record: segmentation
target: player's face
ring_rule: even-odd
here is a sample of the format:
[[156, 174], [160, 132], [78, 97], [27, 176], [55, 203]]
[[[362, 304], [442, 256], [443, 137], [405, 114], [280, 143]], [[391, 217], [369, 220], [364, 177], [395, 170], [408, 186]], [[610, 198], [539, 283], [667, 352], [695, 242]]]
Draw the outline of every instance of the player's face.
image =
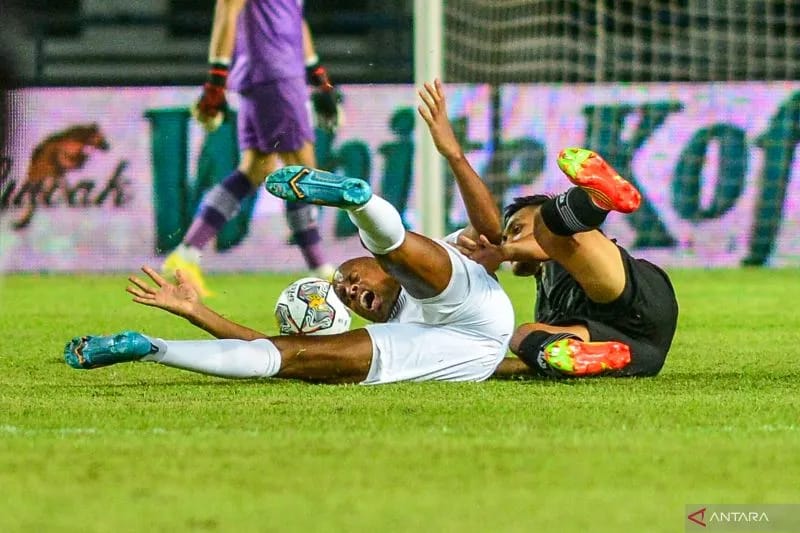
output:
[[339, 267], [334, 275], [332, 282], [335, 293], [345, 305], [358, 315], [373, 322], [386, 322], [400, 293], [400, 286], [398, 282], [383, 270], [374, 258], [363, 257], [346, 261]]
[[540, 267], [541, 262], [548, 259], [547, 255], [536, 241], [534, 237], [534, 232], [535, 216], [540, 206], [528, 206], [519, 210], [510, 217], [502, 233], [502, 240], [503, 244], [509, 243], [516, 243], [525, 239], [526, 243], [525, 246], [530, 248], [534, 255], [542, 260], [532, 261], [512, 261], [511, 264], [512, 273], [516, 276], [531, 276], [537, 273]]

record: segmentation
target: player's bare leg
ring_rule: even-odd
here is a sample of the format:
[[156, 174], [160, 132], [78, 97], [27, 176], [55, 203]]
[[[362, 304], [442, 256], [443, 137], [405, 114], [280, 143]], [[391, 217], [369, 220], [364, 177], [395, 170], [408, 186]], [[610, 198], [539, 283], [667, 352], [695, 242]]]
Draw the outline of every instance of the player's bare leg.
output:
[[534, 235], [538, 243], [550, 258], [562, 265], [584, 289], [589, 298], [598, 303], [607, 303], [613, 301], [621, 295], [625, 287], [626, 275], [619, 250], [613, 242], [596, 229], [605, 219], [608, 212], [612, 210], [628, 213], [638, 208], [641, 200], [639, 193], [597, 154], [585, 149], [573, 148], [562, 150], [558, 160], [559, 166], [577, 187], [563, 193], [544, 205], [535, 214]]
[[372, 341], [366, 329], [357, 329], [342, 334], [312, 337], [290, 336], [272, 337], [272, 341], [281, 353], [282, 361], [280, 369], [276, 377], [322, 383], [361, 383], [367, 378], [373, 356], [373, 348]]
[[341, 334], [315, 337], [283, 336], [248, 341], [229, 339], [190, 341], [168, 341], [129, 331], [110, 336], [89, 336], [73, 338], [65, 347], [64, 358], [68, 365], [77, 369], [93, 369], [120, 363], [137, 361], [158, 363], [167, 366], [220, 377], [235, 379], [264, 378], [271, 377], [301, 380], [318, 383], [359, 383], [366, 379], [371, 365], [373, 348], [369, 334], [362, 328]]
[[[316, 168], [316, 160], [313, 143], [307, 142], [298, 150], [289, 152], [281, 152], [279, 155], [284, 164], [288, 166], [298, 165], [312, 168]], [[276, 169], [272, 169], [272, 170], [260, 176], [259, 184], [263, 181], [265, 176], [266, 176]]]
[[372, 194], [369, 184], [359, 178], [351, 178], [301, 166], [287, 166], [267, 177], [266, 187], [269, 192], [281, 198], [342, 208], [347, 210], [350, 218], [359, 229], [359, 234], [365, 246], [378, 260], [383, 268], [389, 272], [414, 298], [427, 298], [440, 294], [448, 285], [453, 271], [448, 253], [444, 248], [429, 238], [406, 230], [396, 209], [383, 199]]
[[184, 240], [184, 245], [201, 250], [215, 237], [225, 223], [238, 214], [242, 201], [254, 193], [262, 182], [264, 173], [272, 172], [280, 165], [276, 153], [264, 153], [256, 149], [248, 148], [241, 152], [239, 165], [235, 171], [206, 193], [201, 207]]
[[598, 303], [612, 302], [620, 296], [625, 287], [626, 275], [620, 252], [616, 245], [598, 230], [576, 234], [568, 237], [557, 235], [548, 230], [542, 218], [540, 209], [534, 216], [534, 236], [541, 247], [551, 258], [563, 266], [583, 288], [590, 299]]

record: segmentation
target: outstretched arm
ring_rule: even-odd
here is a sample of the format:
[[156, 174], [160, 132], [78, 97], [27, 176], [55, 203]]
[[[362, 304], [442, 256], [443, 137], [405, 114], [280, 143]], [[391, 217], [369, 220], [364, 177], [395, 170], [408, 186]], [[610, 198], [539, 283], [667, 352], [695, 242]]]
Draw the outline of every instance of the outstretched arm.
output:
[[217, 0], [216, 2], [208, 54], [210, 63], [221, 62], [229, 62], [233, 52], [236, 32], [236, 24], [238, 16], [245, 4], [247, 0]]
[[453, 173], [466, 208], [470, 225], [462, 234], [473, 240], [477, 240], [479, 235], [484, 235], [492, 244], [499, 244], [501, 239], [502, 223], [500, 213], [489, 190], [466, 158], [456, 138], [447, 115], [446, 102], [441, 82], [437, 78], [433, 85], [425, 83], [424, 88], [419, 90], [419, 94], [425, 104], [419, 106], [418, 111], [427, 124], [432, 138], [440, 154], [445, 157]]
[[220, 126], [228, 109], [225, 91], [229, 66], [234, 48], [237, 18], [247, 0], [217, 0], [215, 8], [208, 54], [209, 66], [208, 76], [199, 99], [191, 108], [192, 114], [208, 132], [212, 132]]
[[152, 281], [154, 285], [135, 276], [129, 277], [130, 285], [126, 288], [127, 292], [134, 296], [133, 301], [143, 305], [159, 308], [186, 319], [196, 326], [221, 339], [230, 339], [251, 340], [269, 338], [265, 334], [236, 323], [222, 316], [204, 304], [199, 297], [196, 289], [183, 275], [180, 270], [176, 270], [176, 284], [170, 283], [150, 267], [145, 266], [141, 269]]
[[210, 308], [203, 304], [194, 312], [185, 318], [194, 325], [204, 330], [219, 339], [236, 339], [249, 341], [251, 340], [268, 338], [270, 336], [234, 322], [220, 315]]
[[318, 61], [318, 57], [316, 52], [312, 34], [306, 20], [304, 18], [302, 22], [303, 51], [306, 64], [311, 64]]

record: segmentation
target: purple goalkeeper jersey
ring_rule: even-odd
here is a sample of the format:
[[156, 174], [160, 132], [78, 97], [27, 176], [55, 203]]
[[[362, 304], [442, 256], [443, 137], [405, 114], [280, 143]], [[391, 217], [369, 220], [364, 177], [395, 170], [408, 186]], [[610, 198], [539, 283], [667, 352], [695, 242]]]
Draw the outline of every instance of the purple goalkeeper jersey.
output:
[[302, 39], [303, 0], [248, 0], [238, 18], [236, 29], [236, 37], [231, 69], [228, 78], [228, 87], [237, 91], [246, 91], [251, 87], [276, 81], [282, 79], [305, 76], [305, 64]]

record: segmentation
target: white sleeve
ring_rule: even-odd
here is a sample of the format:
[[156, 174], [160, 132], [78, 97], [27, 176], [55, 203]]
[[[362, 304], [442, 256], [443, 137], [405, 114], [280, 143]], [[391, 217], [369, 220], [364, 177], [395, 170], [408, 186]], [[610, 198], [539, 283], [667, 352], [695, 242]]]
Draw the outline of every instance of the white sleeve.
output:
[[471, 280], [471, 273], [466, 264], [466, 258], [451, 245], [440, 240], [436, 242], [447, 252], [452, 268], [452, 273], [448, 284], [440, 294], [429, 298], [418, 299], [409, 295], [409, 299], [420, 305], [423, 317], [423, 322], [427, 324], [445, 324], [451, 321], [452, 317], [463, 307], [469, 299], [473, 284]]
[[461, 228], [452, 233], [449, 234], [442, 239], [445, 242], [451, 244], [456, 244], [457, 240], [457, 239], [460, 235], [466, 228]]

